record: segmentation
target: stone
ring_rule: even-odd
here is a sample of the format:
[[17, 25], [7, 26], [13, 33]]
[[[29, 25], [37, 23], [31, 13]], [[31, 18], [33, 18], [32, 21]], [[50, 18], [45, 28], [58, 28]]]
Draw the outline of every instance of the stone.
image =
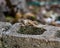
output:
[[0, 35], [4, 32], [8, 31], [12, 25], [10, 23], [4, 22], [0, 22]]
[[[3, 42], [5, 47], [8, 48], [60, 48], [60, 38], [58, 37], [54, 38], [56, 33], [57, 30], [60, 30], [60, 27], [51, 26], [47, 25], [44, 25], [40, 24], [39, 27], [42, 27], [46, 29], [46, 30], [43, 34], [39, 35], [30, 35], [17, 33], [17, 32], [19, 29], [21, 25], [21, 23], [17, 23], [11, 27], [10, 30], [7, 31], [5, 35], [4, 33], [3, 40], [4, 38]], [[54, 37], [50, 37], [53, 35]]]
[[4, 48], [2, 47], [3, 43], [3, 33], [4, 33], [8, 30], [9, 30], [12, 25], [10, 23], [4, 22], [0, 22], [0, 48]]

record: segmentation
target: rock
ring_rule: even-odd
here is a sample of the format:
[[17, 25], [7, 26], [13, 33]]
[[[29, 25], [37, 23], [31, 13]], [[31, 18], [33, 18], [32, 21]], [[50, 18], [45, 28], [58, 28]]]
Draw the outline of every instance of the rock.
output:
[[2, 34], [4, 32], [8, 31], [12, 25], [10, 23], [4, 22], [0, 22], [0, 34]]
[[[59, 30], [60, 30], [60, 27], [49, 26], [47, 25], [41, 25], [40, 23], [40, 27], [42, 27], [46, 29], [46, 30], [43, 34], [39, 35], [33, 35], [21, 34], [17, 32], [19, 29], [21, 25], [21, 23], [16, 23], [16, 24], [11, 27], [13, 28], [9, 28], [11, 29], [7, 31], [5, 35], [4, 33], [3, 40], [4, 38], [3, 42], [5, 47], [6, 45], [6, 48], [60, 48], [60, 38], [59, 37], [55, 38], [54, 39], [56, 31]], [[51, 37], [53, 34], [54, 37], [53, 38]]]
[[3, 33], [4, 33], [8, 30], [9, 30], [12, 25], [10, 23], [4, 22], [0, 22], [0, 48], [4, 48], [2, 47], [3, 43]]

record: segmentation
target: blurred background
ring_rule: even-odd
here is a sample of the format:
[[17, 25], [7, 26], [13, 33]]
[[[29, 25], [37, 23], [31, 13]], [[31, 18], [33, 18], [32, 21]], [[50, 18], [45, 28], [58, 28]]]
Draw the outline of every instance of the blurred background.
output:
[[60, 26], [60, 0], [0, 0], [0, 21], [7, 22], [9, 22], [13, 24], [19, 22], [20, 22], [21, 19], [27, 20], [25, 19], [31, 20], [31, 22], [34, 21], [38, 22], [42, 24], [54, 25], [55, 26]]

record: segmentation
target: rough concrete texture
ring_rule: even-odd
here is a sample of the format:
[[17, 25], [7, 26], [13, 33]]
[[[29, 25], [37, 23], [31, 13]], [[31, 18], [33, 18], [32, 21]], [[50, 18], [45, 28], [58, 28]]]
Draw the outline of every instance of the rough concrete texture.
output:
[[19, 29], [21, 25], [20, 23], [16, 23], [16, 24], [12, 26], [13, 27], [9, 29], [11, 30], [8, 30], [5, 34], [4, 32], [3, 39], [3, 46], [6, 48], [60, 48], [60, 39], [57, 35], [57, 31], [60, 30], [60, 27], [57, 27], [45, 25], [40, 25], [42, 24], [38, 25], [38, 27], [42, 27], [46, 29], [47, 31], [46, 30], [43, 34], [39, 35], [32, 35], [20, 34], [16, 32], [19, 30]]
[[9, 31], [9, 29], [12, 25], [10, 23], [4, 22], [0, 22], [0, 48], [2, 48], [2, 43], [3, 39], [2, 41], [3, 33], [5, 33], [8, 29]]

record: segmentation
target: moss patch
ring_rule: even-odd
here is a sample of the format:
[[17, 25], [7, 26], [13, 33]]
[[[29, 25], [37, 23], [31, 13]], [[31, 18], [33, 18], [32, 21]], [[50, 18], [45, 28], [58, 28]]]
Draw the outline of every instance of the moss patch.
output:
[[57, 29], [56, 36], [60, 38], [60, 30], [58, 30]]
[[25, 34], [37, 35], [40, 35], [44, 33], [44, 31], [47, 31], [43, 28], [39, 28], [29, 25], [31, 26], [27, 25], [25, 26], [21, 26], [18, 32], [18, 33]]

